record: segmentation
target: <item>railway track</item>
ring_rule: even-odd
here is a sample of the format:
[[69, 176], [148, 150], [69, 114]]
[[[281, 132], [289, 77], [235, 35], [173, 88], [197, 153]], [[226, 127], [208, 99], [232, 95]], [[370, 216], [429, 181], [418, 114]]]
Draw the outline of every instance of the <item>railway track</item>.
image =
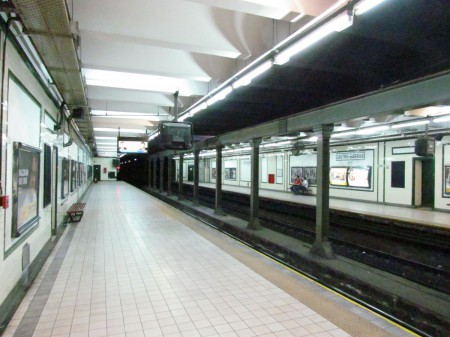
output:
[[[425, 232], [425, 238], [418, 237], [422, 230], [396, 224], [392, 221], [381, 220], [381, 224], [371, 219], [360, 218], [335, 211], [330, 214], [330, 226], [332, 230], [329, 239], [336, 254], [346, 257], [373, 267], [396, 275], [444, 293], [450, 294], [450, 253], [449, 246], [450, 237], [443, 237], [437, 234]], [[260, 217], [261, 226], [298, 239], [311, 245], [314, 241], [315, 233], [315, 208], [307, 205], [291, 204], [282, 201], [267, 199], [261, 199], [260, 204]], [[249, 213], [249, 196], [236, 193], [223, 192], [223, 208], [226, 213], [248, 221]], [[200, 203], [205, 206], [214, 208], [214, 190], [208, 189], [202, 189], [200, 195]], [[189, 198], [192, 189], [187, 188], [185, 192]], [[448, 265], [441, 265], [442, 261]]]

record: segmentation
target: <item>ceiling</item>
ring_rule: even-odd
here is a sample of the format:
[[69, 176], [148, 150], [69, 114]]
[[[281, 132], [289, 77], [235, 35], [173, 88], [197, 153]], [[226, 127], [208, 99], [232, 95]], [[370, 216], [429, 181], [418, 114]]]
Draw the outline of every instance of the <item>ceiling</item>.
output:
[[[352, 25], [344, 30], [332, 33], [312, 46], [292, 56], [287, 63], [273, 65], [249, 84], [234, 90], [224, 99], [191, 116], [188, 108], [198, 105], [266, 61], [272, 61], [279, 54], [348, 9], [351, 2], [334, 0], [141, 0], [116, 1], [105, 0], [67, 0], [68, 30], [72, 35], [85, 90], [85, 117], [75, 120], [86, 140], [100, 156], [116, 156], [116, 139], [106, 137], [142, 137], [156, 129], [159, 121], [173, 119], [176, 114], [193, 123], [196, 136], [218, 135], [282, 117], [305, 112], [312, 109], [450, 69], [450, 2], [446, 0], [385, 0], [369, 12], [353, 17]], [[64, 0], [42, 0], [37, 2], [41, 11], [60, 3]], [[14, 4], [21, 9], [21, 16], [35, 10], [23, 6], [31, 1], [15, 0]], [[59, 68], [44, 61], [54, 79]], [[382, 121], [397, 121], [399, 116], [381, 116]], [[30, 35], [38, 49], [40, 45], [34, 35]], [[363, 120], [342, 122], [363, 124]]]

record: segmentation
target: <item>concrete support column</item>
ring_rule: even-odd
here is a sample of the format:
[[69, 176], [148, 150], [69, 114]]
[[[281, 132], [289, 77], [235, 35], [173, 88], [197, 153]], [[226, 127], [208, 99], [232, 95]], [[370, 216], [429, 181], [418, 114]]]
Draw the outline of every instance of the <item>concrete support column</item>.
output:
[[157, 189], [157, 158], [156, 156], [152, 158], [153, 174], [152, 172], [153, 184], [153, 190], [156, 191]]
[[224, 213], [222, 207], [222, 153], [223, 145], [217, 145], [216, 148], [216, 188], [215, 193], [216, 191], [215, 198], [215, 214], [218, 215], [224, 215]]
[[257, 230], [262, 229], [259, 220], [259, 149], [261, 142], [261, 138], [255, 138], [250, 143], [252, 147], [251, 152], [251, 182], [250, 205], [250, 219], [247, 227], [248, 229]]
[[200, 150], [195, 150], [194, 153], [194, 184], [193, 189], [194, 187], [193, 194], [193, 205], [198, 207], [199, 203], [198, 199], [199, 193], [199, 158]]
[[182, 152], [179, 157], [179, 173], [178, 180], [179, 184], [178, 193], [178, 200], [183, 200], [183, 169], [184, 155]]
[[160, 156], [159, 159], [160, 167], [160, 171], [159, 184], [160, 182], [159, 188], [159, 192], [162, 193], [164, 192], [164, 162], [165, 158], [164, 156]]
[[330, 156], [330, 137], [333, 130], [333, 124], [325, 124], [313, 128], [318, 139], [317, 142], [317, 195], [316, 218], [316, 235], [315, 242], [311, 249], [310, 253], [329, 259], [335, 258], [335, 257], [328, 239], [329, 235], [329, 178]]
[[167, 175], [167, 194], [168, 196], [172, 195], [172, 186], [173, 168], [173, 158], [172, 156], [168, 156]]

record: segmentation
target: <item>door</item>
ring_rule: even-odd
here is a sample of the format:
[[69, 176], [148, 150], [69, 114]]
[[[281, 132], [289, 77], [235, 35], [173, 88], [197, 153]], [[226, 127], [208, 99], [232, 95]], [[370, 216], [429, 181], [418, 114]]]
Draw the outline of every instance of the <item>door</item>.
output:
[[417, 207], [425, 207], [429, 208], [434, 207], [434, 183], [435, 185], [434, 176], [434, 158], [414, 158], [414, 185], [413, 183], [414, 191], [414, 201], [413, 205]]
[[94, 165], [94, 181], [100, 181], [101, 177], [101, 165]]
[[434, 203], [435, 181], [435, 174], [434, 176], [435, 171], [434, 158], [423, 158], [422, 163], [422, 207], [434, 207]]
[[193, 181], [194, 179], [194, 165], [188, 165], [188, 175], [187, 180], [189, 181]]

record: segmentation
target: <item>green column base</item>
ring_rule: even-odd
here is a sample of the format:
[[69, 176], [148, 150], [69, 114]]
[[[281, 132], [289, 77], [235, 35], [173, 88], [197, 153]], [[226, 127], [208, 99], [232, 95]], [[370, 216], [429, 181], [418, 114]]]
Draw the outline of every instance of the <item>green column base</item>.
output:
[[247, 226], [247, 229], [254, 230], [261, 230], [262, 228], [261, 226], [258, 218], [255, 218], [250, 220]]
[[329, 241], [323, 241], [325, 242], [320, 241], [316, 241], [310, 250], [311, 254], [319, 256], [326, 259], [334, 259], [336, 258]]

